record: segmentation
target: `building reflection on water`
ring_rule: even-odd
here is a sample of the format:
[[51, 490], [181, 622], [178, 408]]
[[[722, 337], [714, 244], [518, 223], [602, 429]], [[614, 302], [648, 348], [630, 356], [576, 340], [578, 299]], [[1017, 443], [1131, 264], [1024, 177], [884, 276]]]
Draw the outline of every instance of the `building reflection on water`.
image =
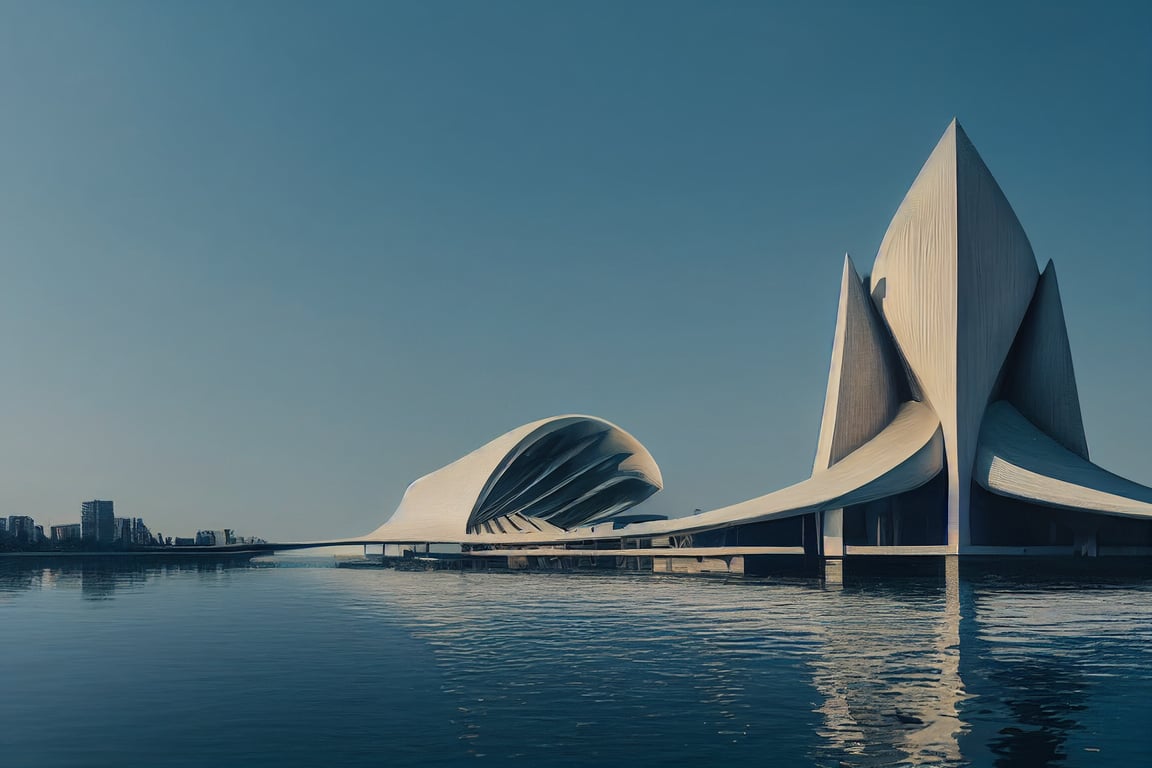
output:
[[[980, 721], [998, 724], [979, 733], [980, 741], [995, 757], [993, 764], [1004, 768], [1057, 765], [1103, 756], [1102, 765], [1138, 762], [1152, 750], [1152, 738], [1141, 724], [1148, 719], [1147, 679], [1152, 655], [1152, 605], [1146, 589], [1139, 590], [1124, 581], [1109, 579], [1086, 583], [1080, 579], [1042, 583], [986, 577], [972, 595], [972, 622], [963, 630], [965, 675], [969, 690], [978, 696]], [[1127, 732], [1131, 755], [1105, 742], [1111, 729]], [[1124, 692], [1136, 682], [1138, 695]]]
[[1070, 732], [1079, 728], [1077, 715], [1088, 707], [1084, 702], [1084, 678], [1076, 670], [1055, 659], [1039, 658], [1031, 662], [1019, 663], [998, 671], [991, 678], [1002, 691], [1003, 703], [1011, 713], [1011, 719], [1018, 725], [1004, 727], [990, 740], [989, 747], [997, 757], [995, 764], [1007, 768], [1024, 768], [1028, 766], [1051, 765], [1066, 760], [1066, 744]]
[[960, 705], [967, 697], [960, 674], [960, 632], [961, 610], [959, 569], [955, 558], [946, 559], [942, 583], [903, 584], [904, 599], [894, 600], [890, 589], [873, 590], [874, 584], [852, 585], [837, 594], [843, 609], [817, 618], [814, 623], [823, 635], [823, 650], [809, 659], [814, 686], [826, 697], [818, 709], [825, 719], [821, 733], [835, 749], [844, 752], [846, 764], [953, 763], [961, 761], [960, 737], [970, 729], [960, 714]]
[[[825, 634], [822, 652], [809, 659], [814, 684], [825, 698], [818, 708], [824, 719], [822, 734], [848, 765], [913, 764], [989, 764], [1004, 768], [1064, 765], [1070, 758], [1101, 753], [1101, 721], [1112, 730], [1131, 731], [1122, 725], [1132, 714], [1115, 704], [1108, 687], [1131, 672], [1134, 647], [1152, 662], [1152, 607], [1145, 580], [1085, 579], [1083, 575], [1022, 578], [1019, 573], [973, 570], [962, 579], [956, 559], [947, 558], [935, 601], [916, 599], [933, 586], [922, 581], [906, 584], [894, 595], [892, 581], [848, 585], [844, 609], [814, 618]], [[1134, 755], [1152, 748], [1152, 738], [1131, 733]]]
[[198, 574], [213, 577], [235, 567], [252, 567], [248, 556], [240, 557], [221, 557], [173, 560], [163, 558], [129, 557], [25, 557], [0, 559], [0, 602], [29, 590], [54, 589], [77, 590], [84, 600], [110, 600], [120, 591], [142, 588], [150, 580], [188, 574]]
[[[569, 585], [581, 598], [567, 607], [555, 604], [558, 576], [518, 577], [513, 600], [496, 577], [456, 578], [449, 591], [398, 591], [379, 584], [367, 602], [409, 618], [413, 633], [426, 641], [452, 675], [465, 675], [464, 692], [473, 684], [514, 697], [549, 681], [534, 677], [556, 653], [579, 661], [589, 673], [582, 685], [592, 697], [620, 696], [612, 684], [611, 658], [627, 662], [653, 692], [649, 708], [684, 706], [661, 695], [687, 683], [697, 691], [693, 714], [733, 740], [786, 727], [763, 678], [776, 673], [769, 661], [799, 659], [813, 689], [817, 763], [849, 766], [982, 764], [1009, 767], [1064, 765], [1070, 755], [1095, 755], [1086, 719], [1119, 722], [1107, 676], [1100, 678], [1102, 659], [1085, 649], [1112, 643], [1117, 670], [1132, 662], [1133, 649], [1152, 657], [1152, 608], [1145, 576], [1108, 582], [1080, 575], [1026, 581], [1017, 574], [962, 569], [956, 558], [944, 558], [934, 577], [850, 579], [842, 586], [792, 580], [711, 582], [692, 578], [584, 578]], [[489, 650], [482, 670], [473, 638], [521, 636], [521, 646], [510, 656]], [[571, 630], [585, 639], [571, 645], [556, 634]], [[509, 669], [515, 669], [515, 688], [500, 681]], [[484, 730], [483, 717], [469, 725], [472, 737]], [[791, 687], [786, 706], [797, 707], [796, 681]], [[654, 715], [640, 702], [635, 708], [645, 717]]]

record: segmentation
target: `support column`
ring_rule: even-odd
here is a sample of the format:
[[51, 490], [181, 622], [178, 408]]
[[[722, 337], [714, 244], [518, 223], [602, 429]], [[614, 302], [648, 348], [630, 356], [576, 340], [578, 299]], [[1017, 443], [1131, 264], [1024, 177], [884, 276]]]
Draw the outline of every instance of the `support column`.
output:
[[823, 566], [823, 577], [825, 587], [843, 587], [843, 558], [844, 554], [843, 533], [843, 509], [834, 509], [820, 513], [821, 545], [821, 553], [824, 557]]
[[844, 556], [843, 533], [843, 509], [827, 510], [822, 513], [822, 541], [821, 554], [825, 557], [839, 558]]

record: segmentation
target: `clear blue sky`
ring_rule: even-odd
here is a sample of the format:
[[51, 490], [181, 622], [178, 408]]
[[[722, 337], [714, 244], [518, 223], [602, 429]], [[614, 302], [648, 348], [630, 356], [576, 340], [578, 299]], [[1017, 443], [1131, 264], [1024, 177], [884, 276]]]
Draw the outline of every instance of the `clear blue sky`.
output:
[[0, 503], [0, 514], [30, 514], [43, 523], [78, 521], [81, 500], [105, 497], [169, 535], [221, 525], [279, 540], [363, 534], [395, 507], [407, 483], [526, 421], [569, 411], [600, 415], [635, 433], [661, 463], [667, 488], [650, 502], [655, 511], [677, 513], [735, 502], [805, 478], [814, 456], [844, 251], [867, 271], [893, 211], [951, 117], [958, 116], [1013, 204], [1041, 261], [1057, 261], [1092, 458], [1120, 474], [1152, 484], [1152, 4], [1135, 3], [707, 3], [530, 2], [292, 3], [274, 2], [0, 3]]

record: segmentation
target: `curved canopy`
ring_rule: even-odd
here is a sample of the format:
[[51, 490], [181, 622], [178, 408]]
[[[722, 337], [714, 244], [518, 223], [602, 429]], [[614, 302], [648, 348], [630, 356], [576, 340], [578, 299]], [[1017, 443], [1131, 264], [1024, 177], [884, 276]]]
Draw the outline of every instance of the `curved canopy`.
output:
[[974, 479], [982, 487], [995, 494], [1056, 507], [1130, 517], [1152, 518], [1152, 489], [1109, 472], [1074, 453], [1043, 432], [1006, 401], [998, 401], [989, 406], [984, 419], [974, 470]]
[[936, 476], [943, 467], [943, 445], [939, 421], [934, 412], [922, 403], [908, 402], [903, 404], [892, 422], [874, 438], [826, 470], [814, 473], [809, 479], [769, 494], [733, 505], [685, 518], [629, 526], [620, 531], [628, 536], [643, 533], [680, 533], [784, 518], [816, 511], [835, 509], [879, 499], [917, 488]]

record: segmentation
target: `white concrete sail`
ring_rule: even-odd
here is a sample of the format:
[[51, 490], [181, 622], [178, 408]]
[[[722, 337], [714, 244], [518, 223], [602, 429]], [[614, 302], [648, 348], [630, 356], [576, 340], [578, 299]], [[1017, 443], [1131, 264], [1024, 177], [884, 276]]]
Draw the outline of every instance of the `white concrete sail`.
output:
[[1025, 417], [1066, 448], [1084, 459], [1089, 458], [1067, 329], [1054, 264], [1050, 261], [1042, 274], [1030, 307], [1018, 334], [1007, 363], [1002, 389], [1002, 398], [1011, 402]]
[[967, 543], [969, 494], [972, 463], [984, 410], [1035, 288], [1038, 272], [1031, 246], [1005, 196], [957, 122], [953, 121], [921, 170], [889, 226], [878, 253], [871, 278], [872, 295], [905, 358], [919, 388], [940, 418], [946, 448], [949, 479], [948, 502], [948, 544], [955, 550]]
[[824, 408], [813, 473], [825, 470], [873, 438], [893, 420], [900, 406], [900, 378], [904, 374], [896, 368], [894, 354], [886, 330], [877, 316], [851, 258], [845, 254], [831, 363]]
[[974, 479], [979, 485], [996, 494], [1054, 507], [1136, 518], [1152, 518], [1152, 489], [1109, 472], [1064, 447], [1023, 416], [1010, 403], [999, 401], [988, 407], [974, 470]]

